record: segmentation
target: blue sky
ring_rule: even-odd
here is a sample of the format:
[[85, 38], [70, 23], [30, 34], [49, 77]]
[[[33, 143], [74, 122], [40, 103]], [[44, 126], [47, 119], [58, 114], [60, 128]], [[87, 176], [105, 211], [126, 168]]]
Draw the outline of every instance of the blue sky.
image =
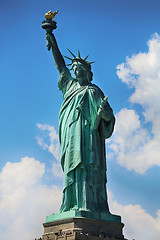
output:
[[[63, 177], [60, 171], [59, 157], [58, 128], [58, 115], [62, 100], [62, 95], [57, 86], [58, 74], [53, 62], [51, 53], [46, 49], [45, 32], [41, 27], [41, 23], [44, 19], [44, 15], [48, 10], [59, 11], [56, 17], [57, 27], [55, 35], [62, 54], [69, 56], [67, 48], [76, 54], [79, 49], [83, 58], [89, 54], [89, 61], [96, 61], [92, 66], [94, 77], [93, 82], [98, 85], [109, 98], [110, 103], [116, 116], [116, 126], [114, 134], [107, 144], [108, 157], [107, 162], [108, 172], [107, 170], [110, 208], [113, 213], [120, 214], [125, 224], [124, 234], [130, 239], [137, 239], [157, 240], [160, 233], [160, 182], [159, 178], [160, 172], [160, 135], [159, 130], [160, 110], [160, 28], [159, 1], [108, 0], [68, 1], [63, 0], [47, 1], [3, 1], [1, 3], [0, 23], [1, 21], [0, 56], [1, 69], [0, 74], [0, 110], [1, 114], [0, 123], [1, 128], [0, 141], [0, 228], [1, 236], [6, 240], [11, 236], [13, 240], [21, 240], [21, 232], [17, 226], [20, 225], [27, 239], [33, 239], [41, 235], [43, 231], [41, 223], [45, 221], [45, 216], [58, 210], [61, 200], [61, 192]], [[10, 224], [8, 228], [8, 218]]]

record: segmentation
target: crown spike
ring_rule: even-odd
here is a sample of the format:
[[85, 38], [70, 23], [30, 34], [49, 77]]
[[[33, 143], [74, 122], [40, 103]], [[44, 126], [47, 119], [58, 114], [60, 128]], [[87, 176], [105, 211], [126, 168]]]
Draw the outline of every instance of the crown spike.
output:
[[67, 49], [71, 54], [75, 59], [77, 57], [68, 49]]
[[81, 60], [80, 52], [78, 49], [78, 56]]
[[95, 63], [95, 61], [91, 62], [87, 62], [90, 64]]
[[66, 56], [63, 56], [66, 58], [72, 61], [72, 58], [70, 58]]
[[84, 59], [86, 62], [86, 60], [89, 56], [89, 55], [85, 57]]

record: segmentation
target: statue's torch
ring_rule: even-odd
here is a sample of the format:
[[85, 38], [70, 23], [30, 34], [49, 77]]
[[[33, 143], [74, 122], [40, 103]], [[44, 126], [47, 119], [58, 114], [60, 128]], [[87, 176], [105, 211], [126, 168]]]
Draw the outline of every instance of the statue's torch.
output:
[[42, 22], [42, 28], [46, 30], [46, 33], [47, 47], [49, 51], [51, 47], [49, 42], [47, 38], [47, 34], [48, 32], [52, 32], [54, 28], [55, 29], [57, 28], [57, 24], [56, 22], [52, 20], [58, 12], [58, 9], [57, 11], [53, 13], [54, 12], [48, 11], [45, 15], [46, 20]]

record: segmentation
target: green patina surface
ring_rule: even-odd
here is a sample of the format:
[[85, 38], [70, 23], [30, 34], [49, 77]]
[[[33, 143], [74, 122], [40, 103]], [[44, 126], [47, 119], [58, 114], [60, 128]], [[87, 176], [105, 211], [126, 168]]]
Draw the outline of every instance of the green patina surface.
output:
[[71, 210], [72, 211], [68, 211], [61, 213], [53, 214], [46, 217], [46, 223], [60, 220], [74, 218], [85, 218], [89, 219], [104, 220], [112, 222], [116, 222], [121, 223], [121, 217], [117, 215], [115, 215], [108, 213], [101, 213], [99, 212], [95, 213], [87, 211]]
[[61, 163], [64, 174], [63, 199], [60, 212], [82, 209], [86, 211], [91, 211], [96, 212], [101, 211], [108, 212], [108, 208], [106, 190], [106, 161], [105, 142], [105, 138], [108, 138], [112, 134], [114, 123], [114, 118], [109, 104], [106, 105], [105, 109], [112, 117], [110, 121], [101, 120], [97, 129], [94, 128], [98, 110], [103, 100], [104, 96], [102, 92], [97, 86], [90, 83], [86, 85], [80, 85], [76, 79], [72, 78], [70, 72], [67, 70], [61, 74], [58, 84], [61, 91], [62, 89], [64, 100], [60, 110], [59, 121], [59, 135], [61, 146]]
[[114, 129], [115, 119], [111, 108], [108, 102], [100, 88], [91, 82], [92, 80], [91, 63], [86, 60], [88, 58], [82, 59], [78, 51], [78, 58], [72, 53], [74, 59], [68, 58], [72, 61], [71, 64], [75, 77], [75, 78], [72, 77], [70, 72], [66, 65], [58, 47], [56, 40], [52, 32], [54, 26], [49, 27], [51, 23], [46, 21], [41, 26], [46, 29], [47, 48], [52, 50], [54, 62], [60, 77], [58, 83], [59, 90], [61, 90], [63, 95], [63, 102], [60, 110], [59, 119], [59, 136], [61, 147], [61, 164], [64, 174], [63, 197], [60, 212], [54, 215], [47, 216], [47, 222], [59, 219], [75, 217], [83, 217], [99, 219], [103, 219], [111, 221], [120, 221], [120, 217], [110, 214], [108, 205], [106, 187], [106, 158], [105, 139], [110, 137]]

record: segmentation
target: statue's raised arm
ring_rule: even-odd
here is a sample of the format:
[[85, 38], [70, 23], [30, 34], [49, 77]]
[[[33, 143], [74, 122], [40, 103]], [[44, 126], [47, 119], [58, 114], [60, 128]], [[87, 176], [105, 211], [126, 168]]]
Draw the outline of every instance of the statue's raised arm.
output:
[[60, 75], [66, 68], [66, 67], [64, 59], [58, 47], [54, 34], [51, 32], [47, 32], [46, 34], [46, 38], [48, 42], [48, 48], [52, 47], [50, 48], [52, 48], [52, 52], [55, 65]]
[[59, 11], [57, 11], [53, 13], [50, 10], [49, 12], [45, 14], [45, 16], [47, 20], [42, 22], [42, 29], [43, 27], [46, 31], [46, 33], [47, 47], [49, 51], [52, 47], [52, 52], [55, 65], [60, 75], [65, 69], [66, 71], [66, 67], [64, 59], [58, 47], [57, 42], [53, 33], [52, 34], [53, 29], [56, 29], [56, 22], [52, 20], [58, 12]]

